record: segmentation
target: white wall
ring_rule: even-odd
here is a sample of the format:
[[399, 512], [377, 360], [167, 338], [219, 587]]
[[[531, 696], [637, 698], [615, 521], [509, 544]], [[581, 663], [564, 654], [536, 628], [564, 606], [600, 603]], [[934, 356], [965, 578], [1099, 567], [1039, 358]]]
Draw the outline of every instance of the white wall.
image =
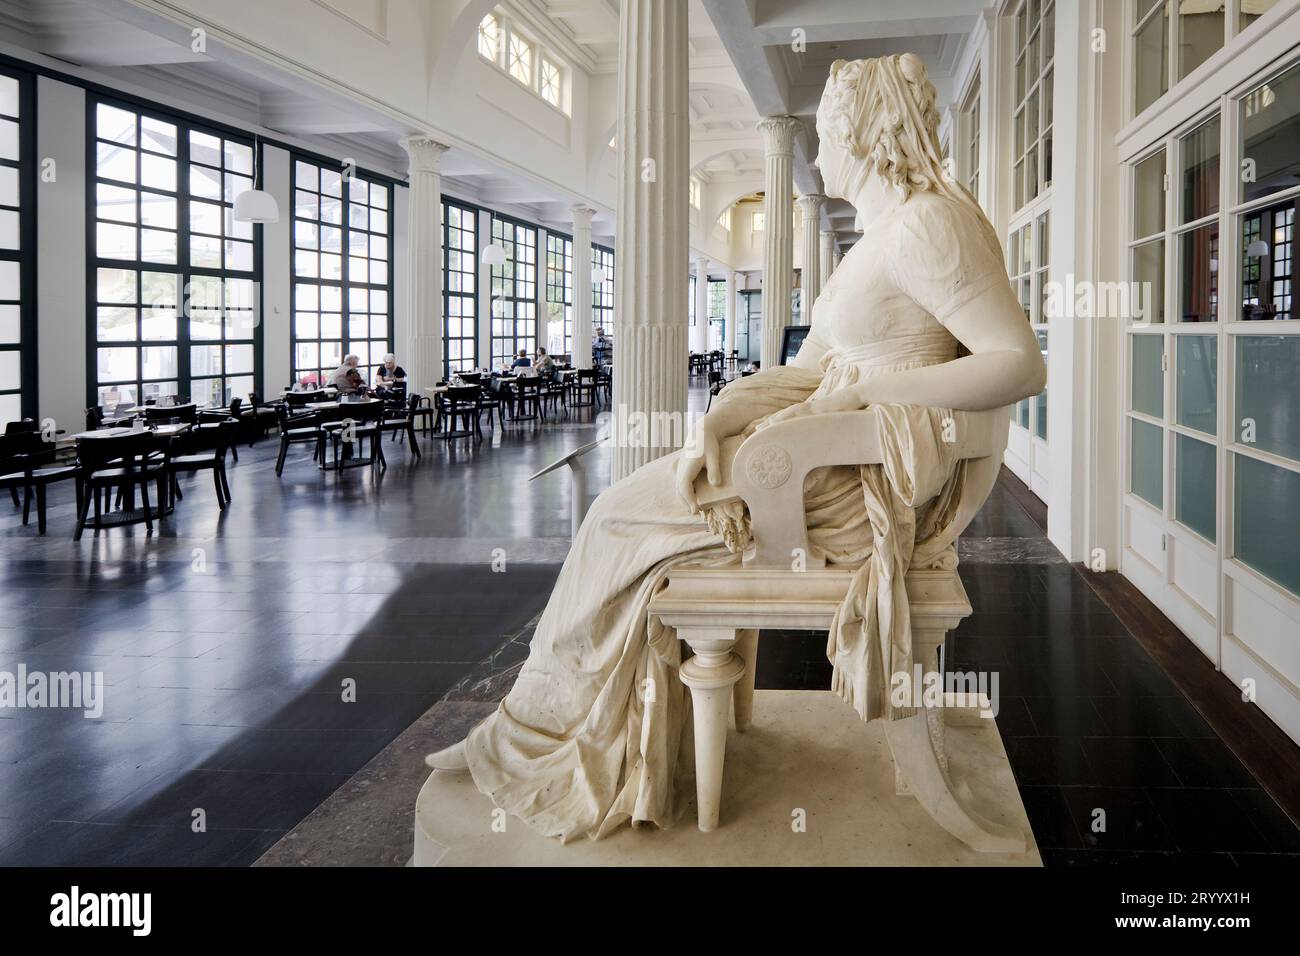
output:
[[263, 398], [272, 398], [291, 382], [291, 324], [292, 320], [291, 241], [293, 202], [291, 191], [291, 158], [288, 150], [268, 145], [264, 147], [264, 167], [262, 188], [273, 194], [280, 206], [281, 222], [263, 225], [262, 244], [263, 269], [261, 314], [263, 362]]
[[39, 396], [38, 413], [42, 419], [51, 417], [70, 434], [84, 429], [87, 318], [86, 305], [86, 271], [85, 94], [82, 88], [40, 76], [37, 81], [36, 135], [38, 161], [48, 158], [55, 161], [56, 179], [52, 182], [37, 181], [37, 260]]

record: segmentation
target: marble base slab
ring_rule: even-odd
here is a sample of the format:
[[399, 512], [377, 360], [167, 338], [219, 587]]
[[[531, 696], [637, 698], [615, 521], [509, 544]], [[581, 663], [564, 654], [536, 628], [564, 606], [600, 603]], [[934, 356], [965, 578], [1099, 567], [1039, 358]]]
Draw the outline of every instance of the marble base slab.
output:
[[968, 783], [980, 810], [992, 820], [1020, 828], [1027, 835], [1027, 850], [1019, 854], [976, 854], [936, 825], [913, 799], [895, 795], [893, 764], [880, 721], [864, 725], [838, 697], [827, 691], [757, 691], [751, 728], [743, 734], [729, 731], [720, 827], [708, 834], [697, 831], [693, 804], [673, 829], [625, 828], [602, 841], [580, 841], [566, 845], [534, 834], [515, 818], [504, 816], [504, 832], [493, 831], [493, 804], [477, 791], [468, 775], [430, 774], [416, 801], [414, 866], [1039, 866], [1042, 865], [994, 720], [954, 721], [947, 726], [947, 748], [954, 778]]

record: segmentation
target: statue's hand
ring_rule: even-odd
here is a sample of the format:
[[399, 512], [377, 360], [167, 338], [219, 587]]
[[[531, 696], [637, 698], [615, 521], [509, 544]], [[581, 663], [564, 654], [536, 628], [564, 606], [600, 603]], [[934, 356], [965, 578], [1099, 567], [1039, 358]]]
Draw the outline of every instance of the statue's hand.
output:
[[676, 465], [676, 489], [679, 496], [688, 506], [692, 514], [699, 512], [694, 486], [696, 479], [701, 471], [706, 471], [709, 482], [716, 485], [720, 479], [719, 456], [719, 442], [714, 425], [705, 417], [699, 423], [692, 437], [683, 448]]
[[822, 414], [860, 410], [865, 406], [855, 389], [844, 388], [822, 398], [808, 400], [791, 406], [770, 416], [758, 425], [759, 430], [775, 424], [793, 419]]

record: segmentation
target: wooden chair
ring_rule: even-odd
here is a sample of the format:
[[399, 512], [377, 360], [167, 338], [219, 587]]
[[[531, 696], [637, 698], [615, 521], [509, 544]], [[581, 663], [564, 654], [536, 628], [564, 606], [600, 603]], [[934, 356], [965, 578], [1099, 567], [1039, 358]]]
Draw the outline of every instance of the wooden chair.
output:
[[[238, 426], [242, 425], [242, 397], [235, 396], [231, 401], [228, 411], [224, 411], [208, 409], [199, 411], [197, 420], [202, 423], [219, 424], [223, 423], [229, 419], [233, 419]], [[238, 463], [238, 453], [233, 441], [229, 446], [234, 461]]]
[[176, 499], [184, 499], [175, 477], [179, 474], [191, 474], [211, 469], [220, 510], [224, 510], [231, 499], [226, 472], [225, 459], [227, 451], [233, 449], [241, 423], [237, 417], [228, 417], [226, 421], [200, 424], [193, 429], [201, 443], [204, 437], [210, 437], [214, 447], [208, 451], [172, 456], [168, 463], [171, 479], [169, 483], [170, 492]]
[[411, 395], [401, 408], [395, 409], [390, 405], [386, 405], [384, 415], [379, 430], [393, 432], [393, 441], [400, 435], [409, 440], [409, 447], [418, 459], [422, 457], [415, 429], [415, 421], [422, 402], [421, 396]]
[[579, 369], [574, 377], [571, 386], [573, 393], [569, 403], [570, 407], [593, 407], [596, 403], [596, 396], [598, 385], [598, 375], [595, 369]]
[[[803, 499], [804, 477], [816, 467], [878, 463], [882, 458], [878, 416], [871, 410], [798, 418], [760, 430], [747, 439], [724, 442], [722, 482], [715, 488], [702, 479], [696, 486], [701, 505], [739, 499], [749, 511], [753, 543], [739, 568], [681, 568], [669, 570], [667, 584], [651, 602], [648, 613], [674, 628], [695, 654], [678, 671], [692, 693], [699, 829], [709, 831], [718, 825], [729, 710], [733, 711], [737, 729], [743, 731], [752, 716], [754, 669], [759, 629], [827, 629], [850, 584], [852, 569], [823, 567], [808, 546]], [[886, 736], [895, 760], [897, 793], [915, 796], [936, 823], [977, 851], [1022, 852], [1025, 834], [986, 819], [969, 804], [968, 790], [952, 785], [943, 734], [945, 710], [926, 706], [910, 717], [884, 720]], [[914, 660], [933, 670], [946, 633], [972, 611], [957, 574], [955, 550], [935, 566], [909, 570], [904, 581], [909, 594]], [[990, 412], [956, 413], [957, 457], [967, 459], [967, 485], [979, 493], [963, 503], [955, 520], [968, 522], [991, 488], [1007, 440], [1009, 408]], [[792, 553], [806, 556], [803, 570], [792, 570]]]
[[535, 421], [544, 419], [544, 411], [542, 403], [543, 391], [543, 383], [540, 377], [520, 377], [514, 382], [515, 394], [515, 405], [511, 421]]
[[[154, 516], [161, 519], [167, 499], [167, 486], [170, 480], [170, 439], [161, 439], [149, 431], [109, 437], [82, 438], [78, 440], [78, 480], [81, 486], [78, 519], [73, 540], [80, 540], [89, 516], [89, 510], [93, 502], [95, 515], [92, 527], [97, 531], [105, 528], [101, 503], [115, 490], [131, 499], [139, 492], [147, 531], [152, 534]], [[149, 484], [157, 482], [157, 511], [150, 505]]]
[[[54, 442], [45, 442], [34, 421], [10, 422], [0, 440], [0, 489], [9, 488], [15, 505], [19, 505], [18, 490], [22, 489], [23, 524], [28, 525], [32, 501], [37, 502], [38, 534], [46, 534], [46, 489], [51, 484], [78, 477], [77, 467], [70, 465], [55, 465], [56, 448]], [[77, 501], [80, 506], [81, 486], [77, 483]]]
[[275, 468], [276, 477], [281, 476], [289, 447], [294, 444], [315, 444], [313, 461], [324, 462], [325, 442], [325, 434], [321, 427], [323, 416], [318, 411], [292, 416], [287, 405], [278, 409], [278, 418], [280, 445]]
[[[382, 423], [386, 409], [381, 401], [350, 403], [341, 404], [337, 419], [326, 424], [323, 429], [331, 444], [334, 470], [363, 464], [378, 465], [386, 471], [386, 463], [382, 448]], [[370, 455], [364, 460], [356, 452], [368, 442]], [[351, 446], [352, 453], [345, 462], [341, 457], [345, 446]]]

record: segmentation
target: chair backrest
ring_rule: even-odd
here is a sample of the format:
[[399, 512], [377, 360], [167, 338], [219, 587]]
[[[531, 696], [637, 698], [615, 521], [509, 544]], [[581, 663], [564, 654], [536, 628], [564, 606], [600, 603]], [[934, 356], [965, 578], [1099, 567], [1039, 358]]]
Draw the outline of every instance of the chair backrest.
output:
[[323, 415], [318, 411], [311, 411], [306, 413], [292, 414], [290, 408], [286, 405], [277, 407], [277, 420], [281, 434], [291, 429], [318, 427], [323, 419]]
[[7, 423], [4, 434], [9, 436], [39, 432], [39, 426], [35, 420], [28, 418], [24, 418]]
[[145, 417], [147, 422], [154, 423], [173, 421], [192, 424], [197, 421], [197, 406], [192, 404], [187, 405], [165, 406], [148, 405], [145, 409]]
[[242, 398], [237, 396], [231, 399], [229, 411], [230, 417], [237, 420], [240, 416], [242, 408]]
[[288, 406], [293, 407], [301, 407], [307, 404], [325, 400], [325, 393], [319, 389], [314, 391], [292, 392], [285, 393], [285, 401]]
[[481, 372], [463, 372], [459, 374], [461, 379], [466, 385], [478, 385], [482, 383], [483, 375]]
[[97, 429], [102, 425], [104, 416], [100, 406], [95, 406], [85, 409], [85, 415], [86, 429], [92, 431]]
[[723, 378], [722, 372], [717, 370], [710, 370], [708, 373], [708, 383], [710, 387], [721, 382]]
[[145, 431], [114, 436], [79, 438], [77, 442], [78, 465], [84, 476], [111, 463], [120, 462], [120, 467], [131, 469], [143, 467], [149, 455], [160, 448], [167, 449], [170, 444], [170, 439], [160, 437], [151, 432]]
[[[196, 426], [196, 429], [211, 429], [215, 434], [215, 452], [218, 459], [224, 459], [227, 452], [236, 439], [239, 426], [239, 420], [237, 416], [233, 416], [222, 422]], [[237, 397], [232, 402], [232, 407], [240, 401]]]
[[589, 385], [594, 385], [597, 379], [597, 371], [594, 369], [579, 369], [577, 373], [577, 378], [580, 384]]
[[519, 391], [520, 398], [530, 398], [535, 397], [540, 393], [542, 385], [542, 380], [536, 376], [530, 377], [522, 377], [517, 380], [515, 384]]
[[383, 417], [385, 407], [383, 401], [373, 400], [368, 402], [341, 403], [337, 421], [343, 421], [350, 420], [358, 424], [368, 424], [381, 421]]
[[465, 386], [450, 386], [443, 395], [444, 403], [455, 406], [473, 406], [478, 404], [482, 391], [481, 385], [467, 385]]

